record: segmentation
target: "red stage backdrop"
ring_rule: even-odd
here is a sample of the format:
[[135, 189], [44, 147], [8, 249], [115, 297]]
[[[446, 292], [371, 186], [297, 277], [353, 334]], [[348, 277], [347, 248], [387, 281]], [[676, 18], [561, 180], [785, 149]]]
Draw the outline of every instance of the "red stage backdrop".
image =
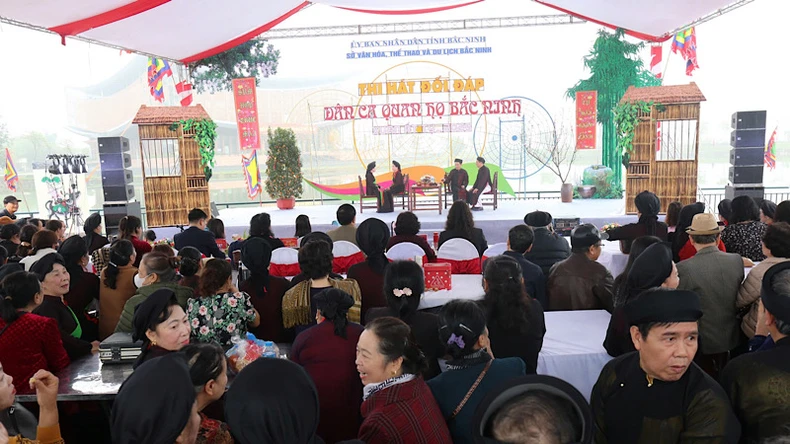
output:
[[597, 114], [597, 91], [581, 91], [576, 93], [576, 149], [596, 149]]
[[255, 78], [241, 78], [232, 80], [235, 109], [239, 138], [240, 146], [242, 150], [249, 149], [259, 149], [261, 146], [258, 117], [257, 108], [257, 102]]

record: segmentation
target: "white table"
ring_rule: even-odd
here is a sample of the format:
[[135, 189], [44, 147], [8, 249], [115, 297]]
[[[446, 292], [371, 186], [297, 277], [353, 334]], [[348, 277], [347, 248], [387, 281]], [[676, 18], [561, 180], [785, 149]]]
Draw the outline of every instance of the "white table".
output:
[[476, 300], [484, 299], [484, 293], [481, 275], [452, 275], [452, 290], [426, 291], [422, 296], [418, 309], [428, 309], [442, 306], [448, 302], [455, 299]]
[[585, 310], [581, 311], [561, 311], [545, 313], [546, 332], [538, 359], [537, 373], [554, 376], [564, 380], [578, 389], [589, 402], [593, 387], [603, 367], [611, 358], [603, 347], [610, 316], [605, 310]]

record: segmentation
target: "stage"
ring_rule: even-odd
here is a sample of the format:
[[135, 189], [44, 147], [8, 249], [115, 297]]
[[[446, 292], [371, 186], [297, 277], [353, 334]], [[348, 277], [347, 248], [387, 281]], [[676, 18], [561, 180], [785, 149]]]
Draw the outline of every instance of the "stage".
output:
[[[575, 200], [571, 203], [563, 203], [559, 200], [514, 200], [500, 201], [498, 209], [494, 211], [491, 207], [485, 207], [484, 211], [473, 212], [476, 226], [483, 229], [489, 244], [507, 241], [507, 232], [512, 226], [523, 223], [524, 216], [531, 211], [539, 210], [551, 213], [554, 218], [580, 218], [582, 223], [592, 223], [598, 227], [612, 223], [626, 224], [636, 221], [636, 215], [626, 216], [624, 199], [605, 200], [601, 199]], [[265, 212], [271, 215], [273, 232], [278, 237], [294, 237], [294, 225], [296, 217], [303, 213], [310, 218], [313, 231], [326, 231], [333, 228], [332, 224], [336, 219], [335, 214], [338, 207], [342, 202], [334, 201], [324, 205], [298, 204], [293, 210], [280, 210], [274, 206], [251, 206], [220, 210], [220, 217], [226, 226], [226, 235], [229, 239], [236, 234], [242, 234], [249, 229], [249, 221], [256, 213]], [[440, 216], [437, 211], [415, 211], [421, 223], [423, 233], [427, 234], [443, 230], [447, 215], [447, 210], [443, 209]], [[361, 215], [357, 204], [357, 224], [371, 217], [380, 219], [389, 224], [395, 221], [400, 211], [397, 201], [395, 212], [379, 214], [372, 210], [367, 210]], [[158, 238], [171, 237], [180, 230], [179, 228], [155, 228]]]

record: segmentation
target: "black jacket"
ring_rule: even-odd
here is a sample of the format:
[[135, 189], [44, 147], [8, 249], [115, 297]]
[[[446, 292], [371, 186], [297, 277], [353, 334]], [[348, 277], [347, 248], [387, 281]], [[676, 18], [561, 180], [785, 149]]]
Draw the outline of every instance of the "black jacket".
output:
[[443, 244], [443, 243], [451, 239], [458, 238], [463, 238], [470, 241], [477, 249], [480, 257], [488, 247], [487, 241], [482, 230], [478, 228], [473, 228], [473, 238], [471, 239], [466, 238], [463, 234], [454, 230], [448, 230], [440, 232], [439, 243], [439, 249]]
[[190, 246], [198, 249], [201, 253], [207, 257], [212, 257], [225, 259], [226, 255], [220, 250], [216, 243], [216, 239], [212, 233], [200, 229], [196, 227], [190, 227], [181, 233], [176, 234], [174, 237], [175, 248], [178, 250]]
[[543, 308], [547, 308], [548, 301], [546, 297], [546, 277], [540, 267], [525, 259], [523, 255], [512, 251], [506, 251], [502, 254], [516, 260], [521, 267], [523, 276], [525, 289], [528, 295], [534, 299], [538, 300]]
[[527, 260], [539, 266], [542, 270], [545, 276], [549, 275], [551, 267], [556, 263], [568, 258], [571, 253], [571, 248], [569, 243], [559, 235], [551, 232], [546, 228], [534, 228], [534, 239], [531, 251], [523, 255]]

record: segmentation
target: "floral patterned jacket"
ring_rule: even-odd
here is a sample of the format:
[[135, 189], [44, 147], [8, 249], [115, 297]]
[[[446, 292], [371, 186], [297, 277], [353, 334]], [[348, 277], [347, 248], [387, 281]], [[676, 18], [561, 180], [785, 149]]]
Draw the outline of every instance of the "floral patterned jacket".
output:
[[198, 298], [190, 298], [187, 304], [187, 313], [192, 329], [191, 338], [203, 343], [216, 343], [223, 346], [231, 344], [231, 338], [237, 335], [244, 338], [248, 329], [248, 324], [255, 320], [255, 312], [249, 296], [246, 292], [229, 293], [220, 294]]

